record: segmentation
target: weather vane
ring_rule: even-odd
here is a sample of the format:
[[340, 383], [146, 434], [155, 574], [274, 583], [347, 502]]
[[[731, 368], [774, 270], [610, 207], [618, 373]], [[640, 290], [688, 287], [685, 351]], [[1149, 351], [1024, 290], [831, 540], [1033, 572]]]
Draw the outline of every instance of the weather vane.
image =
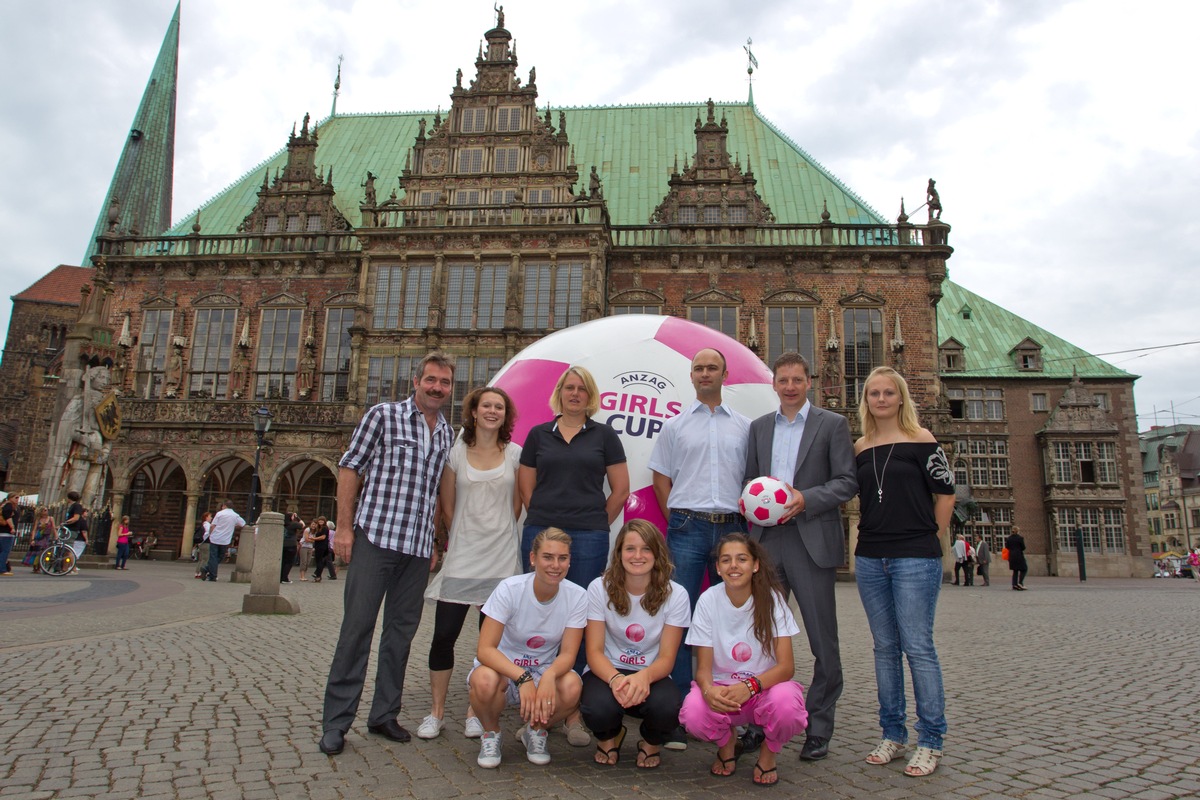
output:
[[755, 68], [759, 67], [758, 61], [752, 52], [752, 38], [748, 37], [747, 41], [743, 48], [747, 54], [748, 62], [747, 72], [751, 80]]

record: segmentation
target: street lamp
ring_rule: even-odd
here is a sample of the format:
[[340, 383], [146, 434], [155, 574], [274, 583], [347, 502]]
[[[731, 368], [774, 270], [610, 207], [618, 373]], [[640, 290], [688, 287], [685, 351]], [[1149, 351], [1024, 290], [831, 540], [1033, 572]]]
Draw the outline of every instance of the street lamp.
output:
[[249, 500], [249, 523], [254, 524], [257, 519], [256, 509], [259, 480], [259, 470], [261, 449], [264, 443], [264, 437], [269, 430], [273, 416], [268, 408], [263, 406], [252, 413], [256, 442], [255, 458]]

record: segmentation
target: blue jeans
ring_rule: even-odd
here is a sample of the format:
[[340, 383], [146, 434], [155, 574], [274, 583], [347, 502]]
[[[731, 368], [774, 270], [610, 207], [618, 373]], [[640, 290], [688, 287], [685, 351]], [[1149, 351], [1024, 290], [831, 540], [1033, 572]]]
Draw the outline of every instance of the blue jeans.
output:
[[217, 579], [218, 565], [225, 557], [228, 545], [222, 545], [209, 542], [209, 559], [207, 564], [202, 573], [203, 577], [208, 580], [213, 581]]
[[16, 537], [11, 535], [4, 535], [0, 537], [0, 572], [9, 572], [11, 571], [8, 559], [11, 551], [16, 541]]
[[[666, 536], [674, 567], [672, 579], [687, 590], [692, 611], [699, 598], [704, 577], [708, 576], [710, 586], [720, 581], [715, 568], [713, 552], [720, 538], [729, 533], [746, 533], [745, 522], [714, 523], [672, 510], [669, 516]], [[671, 675], [672, 680], [679, 689], [681, 697], [685, 697], [690, 690], [693, 677], [691, 646], [681, 643]]]
[[857, 585], [873, 637], [880, 720], [883, 738], [907, 744], [905, 688], [902, 655], [907, 657], [912, 678], [916, 705], [918, 745], [941, 750], [947, 727], [942, 673], [933, 640], [933, 626], [942, 577], [942, 560], [935, 558], [882, 559], [855, 557]]
[[116, 545], [115, 568], [124, 568], [127, 562], [130, 550], [130, 546], [128, 542], [124, 543], [117, 543]]

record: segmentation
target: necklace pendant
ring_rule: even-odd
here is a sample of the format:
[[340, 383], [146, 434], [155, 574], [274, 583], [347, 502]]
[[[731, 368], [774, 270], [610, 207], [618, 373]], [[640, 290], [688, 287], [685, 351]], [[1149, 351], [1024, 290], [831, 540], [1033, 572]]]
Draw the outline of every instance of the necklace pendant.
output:
[[877, 496], [879, 501], [881, 502], [882, 500], [882, 495], [883, 493], [882, 488], [878, 488], [877, 491]]

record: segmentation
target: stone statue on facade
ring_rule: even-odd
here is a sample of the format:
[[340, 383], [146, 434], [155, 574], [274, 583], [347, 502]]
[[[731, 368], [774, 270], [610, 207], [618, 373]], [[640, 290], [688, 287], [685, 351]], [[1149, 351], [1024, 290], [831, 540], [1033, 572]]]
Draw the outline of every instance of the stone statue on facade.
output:
[[505, 23], [504, 11], [502, 5], [494, 5], [494, 9], [497, 16], [496, 28], [503, 28]]
[[249, 343], [244, 345], [240, 343], [234, 353], [232, 369], [230, 375], [230, 387], [233, 399], [240, 399], [245, 395], [246, 387], [246, 381], [249, 371]]
[[927, 203], [929, 214], [929, 220], [932, 221], [935, 219], [940, 220], [940, 216], [942, 211], [942, 207], [939, 194], [935, 187], [935, 180], [930, 177], [927, 187]]
[[315, 347], [306, 343], [303, 354], [299, 363], [299, 370], [297, 374], [297, 381], [298, 397], [305, 400], [311, 395], [314, 384], [316, 361], [314, 354]]
[[373, 207], [377, 205], [377, 200], [375, 186], [375, 182], [376, 176], [368, 170], [366, 180], [362, 185], [364, 188], [364, 205]]
[[178, 345], [173, 345], [170, 350], [165, 378], [165, 397], [170, 398], [175, 398], [179, 396], [183, 375], [183, 367], [182, 348]]
[[103, 471], [116, 437], [120, 430], [120, 413], [115, 393], [110, 392], [110, 369], [104, 365], [88, 368], [83, 373], [81, 386], [68, 391], [71, 396], [58, 422], [51, 441], [47, 473], [50, 485], [42, 487], [46, 502], [53, 502], [71, 491], [80, 492], [84, 505], [89, 505], [99, 492]]

